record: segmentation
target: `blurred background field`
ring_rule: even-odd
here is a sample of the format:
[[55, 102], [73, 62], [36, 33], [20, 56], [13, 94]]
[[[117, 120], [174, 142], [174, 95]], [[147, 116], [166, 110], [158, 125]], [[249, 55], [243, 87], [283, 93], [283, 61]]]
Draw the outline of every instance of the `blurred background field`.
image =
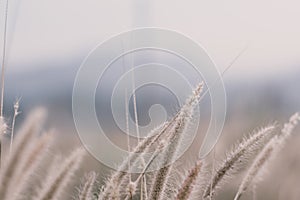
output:
[[[256, 0], [244, 2], [235, 1], [217, 2], [191, 1], [187, 2], [179, 1], [102, 1], [90, 0], [82, 1], [60, 0], [49, 0], [43, 1], [33, 0], [25, 1], [13, 0], [9, 8], [8, 45], [8, 51], [5, 98], [5, 116], [11, 118], [13, 114], [13, 102], [21, 96], [20, 107], [22, 113], [17, 120], [17, 129], [28, 112], [39, 105], [48, 108], [49, 115], [45, 129], [54, 128], [58, 133], [57, 147], [64, 152], [70, 152], [73, 147], [80, 144], [72, 117], [72, 90], [76, 74], [83, 60], [94, 47], [112, 36], [121, 32], [135, 28], [147, 26], [164, 28], [174, 30], [186, 35], [203, 46], [214, 61], [220, 71], [224, 70], [241, 49], [248, 45], [248, 48], [223, 77], [227, 96], [227, 115], [224, 130], [216, 148], [216, 158], [220, 159], [235, 141], [256, 128], [276, 121], [285, 122], [291, 114], [300, 110], [300, 29], [298, 25], [300, 14], [298, 10], [300, 3], [296, 1], [260, 1]], [[299, 151], [300, 137], [298, 128], [287, 146], [270, 169], [269, 177], [258, 186], [258, 199], [299, 199], [300, 158]], [[91, 157], [85, 164], [84, 169], [96, 169], [104, 178], [110, 170]], [[219, 199], [229, 199], [234, 196], [239, 182], [235, 181], [228, 183], [223, 196]], [[199, 149], [200, 140], [197, 140], [186, 154], [185, 159], [190, 160], [194, 157]], [[124, 147], [124, 142], [119, 141], [119, 130], [113, 130], [110, 136], [112, 140]], [[203, 115], [203, 122], [206, 127], [209, 115]], [[5, 7], [1, 3], [1, 15]], [[1, 27], [3, 27], [3, 17], [1, 17]], [[165, 99], [162, 93], [161, 100]]]

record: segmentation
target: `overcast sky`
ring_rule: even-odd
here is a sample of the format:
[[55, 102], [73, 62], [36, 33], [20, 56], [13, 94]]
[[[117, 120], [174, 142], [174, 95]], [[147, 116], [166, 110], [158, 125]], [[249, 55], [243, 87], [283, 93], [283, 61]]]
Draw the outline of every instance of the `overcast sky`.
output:
[[[10, 5], [9, 14], [9, 62], [14, 66], [9, 70], [28, 70], [28, 64], [33, 66], [42, 68], [44, 66], [34, 64], [43, 61], [57, 59], [62, 60], [78, 56], [83, 59], [95, 46], [112, 36], [135, 27], [152, 26], [170, 29], [183, 33], [205, 47], [218, 66], [220, 70], [224, 69], [238, 53], [248, 44], [248, 49], [238, 61], [230, 73], [240, 74], [255, 74], [278, 73], [289, 70], [300, 68], [300, 22], [300, 2], [296, 0], [257, 0], [241, 1], [237, 0], [217, 1], [208, 1], [192, 0], [188, 1], [176, 0], [109, 0], [105, 1], [95, 0], [9, 0]], [[1, 1], [1, 37], [3, 34], [3, 21], [4, 1]]]

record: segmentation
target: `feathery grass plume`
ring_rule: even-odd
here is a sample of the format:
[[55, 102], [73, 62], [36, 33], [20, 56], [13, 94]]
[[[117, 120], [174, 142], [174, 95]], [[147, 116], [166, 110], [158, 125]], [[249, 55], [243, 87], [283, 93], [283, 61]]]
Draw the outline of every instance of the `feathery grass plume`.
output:
[[163, 154], [162, 162], [160, 167], [161, 167], [157, 172], [154, 178], [154, 180], [150, 194], [150, 199], [160, 199], [163, 197], [163, 193], [167, 183], [168, 177], [172, 168], [172, 166], [170, 163], [173, 159], [177, 149], [180, 143], [181, 137], [180, 137], [186, 125], [186, 123], [184, 119], [180, 119], [182, 120], [178, 121], [178, 126], [175, 127], [173, 131], [174, 133], [170, 139], [166, 141], [168, 141], [169, 145], [167, 149]]
[[7, 189], [10, 189], [8, 193], [13, 194], [11, 199], [14, 200], [20, 199], [18, 198], [25, 193], [28, 188], [28, 185], [30, 185], [32, 176], [35, 175], [36, 171], [42, 164], [47, 154], [47, 152], [52, 143], [53, 139], [53, 135], [49, 133], [45, 133], [30, 144], [29, 151], [29, 153], [25, 152], [24, 158], [20, 161], [22, 165], [16, 170], [14, 180], [11, 181], [11, 186]]
[[32, 142], [35, 135], [38, 131], [40, 127], [45, 116], [45, 111], [42, 109], [36, 109], [33, 113], [29, 115], [29, 117], [25, 122], [20, 130], [20, 132], [17, 136], [15, 142], [15, 147], [12, 152], [6, 159], [0, 171], [0, 178], [1, 182], [0, 189], [0, 199], [5, 199], [8, 190], [12, 180], [13, 180], [16, 174], [15, 173], [18, 169], [21, 164], [22, 156], [23, 156], [23, 152], [26, 151], [30, 143]]
[[41, 135], [43, 136], [38, 137], [35, 142], [32, 143], [29, 154], [28, 155], [24, 160], [24, 162], [22, 170], [21, 170], [23, 173], [28, 171], [32, 169], [32, 166], [36, 164], [36, 162], [42, 161], [41, 160], [46, 153], [49, 148], [52, 144], [53, 140], [53, 133], [49, 132], [51, 133], [45, 133]]
[[[142, 180], [146, 175], [146, 173], [148, 169], [153, 163], [159, 154], [163, 149], [163, 148], [165, 145], [165, 143], [158, 141], [159, 144], [158, 145], [154, 153], [152, 153], [151, 157], [148, 162], [143, 165], [143, 172], [139, 174], [139, 175], [135, 181], [134, 182], [130, 179], [128, 175], [122, 180], [120, 185], [119, 190], [120, 197], [122, 200], [124, 196], [125, 199], [131, 199], [137, 191], [137, 187], [139, 186], [139, 181], [141, 186], [142, 184]], [[141, 190], [145, 190], [146, 189], [147, 191], [144, 191], [142, 199], [143, 198], [148, 199], [147, 195], [146, 194], [148, 193], [147, 187], [143, 188], [141, 187]], [[146, 147], [145, 152], [147, 149]], [[137, 164], [136, 162], [135, 165]]]
[[189, 171], [186, 177], [180, 187], [177, 194], [176, 199], [177, 200], [185, 200], [189, 199], [190, 196], [196, 181], [202, 166], [202, 161], [200, 160], [196, 162], [195, 166], [191, 169]]
[[283, 129], [281, 130], [281, 134], [278, 135], [280, 136], [275, 136], [266, 146], [262, 151], [256, 158], [254, 162], [251, 166], [243, 180], [235, 197], [235, 200], [238, 200], [247, 189], [253, 181], [257, 182], [260, 178], [267, 164], [277, 153], [280, 149], [284, 146], [285, 142], [295, 128], [298, 123], [299, 123], [300, 119], [299, 113], [296, 113], [290, 117], [289, 122], [285, 123]]
[[291, 134], [292, 132], [298, 124], [300, 120], [300, 116], [299, 113], [295, 113], [295, 114], [291, 116], [288, 122], [284, 124], [284, 126], [281, 131], [280, 138], [281, 136], [282, 140], [283, 143], [287, 137], [288, 138]]
[[216, 189], [217, 189], [217, 186], [221, 184], [224, 179], [225, 176], [230, 175], [230, 174], [235, 167], [236, 167], [244, 160], [246, 161], [249, 156], [260, 149], [263, 144], [274, 135], [275, 125], [270, 125], [251, 135], [247, 138], [244, 138], [243, 141], [238, 144], [226, 158], [221, 165], [217, 168], [215, 173], [212, 178], [207, 185], [202, 198], [206, 198], [214, 194]]
[[125, 200], [127, 199], [128, 200], [128, 199], [132, 200], [134, 195], [136, 194], [137, 186], [138, 186], [137, 182], [130, 182], [128, 185], [127, 190], [127, 194], [125, 198]]
[[[23, 184], [23, 188], [21, 192], [17, 197], [17, 200], [25, 200], [32, 199], [37, 196], [40, 193], [42, 185], [44, 184], [45, 180], [47, 180], [51, 175], [56, 173], [59, 169], [61, 165], [64, 161], [64, 157], [60, 154], [57, 154], [53, 157], [48, 154], [49, 155], [41, 164], [43, 165], [38, 167], [37, 171], [30, 176], [30, 180], [28, 180], [28, 184]], [[42, 174], [39, 173], [41, 172]]]
[[91, 172], [86, 175], [85, 176], [85, 181], [79, 190], [78, 198], [76, 199], [81, 200], [92, 200], [94, 195], [94, 188], [95, 184], [97, 181], [97, 176], [96, 172]]
[[193, 184], [192, 190], [188, 199], [192, 199], [190, 200], [197, 199], [203, 199], [200, 197], [202, 197], [204, 190], [205, 188], [206, 190], [207, 183], [211, 180], [212, 176], [212, 164], [210, 160], [209, 162], [210, 157], [207, 157], [202, 160], [201, 168], [196, 179]]
[[169, 136], [166, 140], [166, 144], [167, 148], [163, 154], [161, 165], [161, 169], [158, 170], [155, 176], [151, 191], [149, 195], [150, 199], [163, 199], [164, 191], [168, 181], [170, 172], [172, 168], [171, 162], [172, 162], [176, 154], [181, 142], [182, 134], [185, 130], [191, 119], [195, 107], [198, 103], [199, 98], [203, 88], [203, 83], [200, 83], [193, 92], [193, 95], [187, 100], [185, 105], [183, 105], [179, 112], [179, 114], [176, 120], [174, 128], [169, 131]]
[[19, 102], [20, 100], [19, 99], [15, 102], [14, 107], [14, 111], [12, 123], [11, 130], [10, 146], [10, 153], [12, 152], [13, 146], [14, 132], [16, 119], [17, 117], [21, 112], [19, 110]]
[[[157, 141], [158, 144], [155, 147], [155, 149], [150, 158], [143, 166], [143, 171], [134, 182], [134, 183], [129, 179], [124, 178], [121, 182], [119, 192], [121, 198], [124, 193], [126, 198], [128, 198], [128, 196], [131, 196], [131, 194], [135, 194], [137, 190], [137, 188], [131, 186], [138, 186], [138, 182], [139, 184], [140, 180], [142, 185], [143, 181], [142, 183], [141, 179], [146, 176], [146, 173], [150, 166], [157, 163], [153, 162], [157, 160], [155, 160], [163, 150], [165, 146], [165, 140], [161, 140], [163, 141]], [[147, 189], [147, 187], [143, 188], [140, 189], [147, 190], [147, 191], [144, 191], [144, 196], [142, 196], [146, 199], [148, 199], [147, 195], [149, 191]], [[151, 146], [150, 146], [145, 149], [145, 152], [142, 153], [141, 157], [143, 157], [143, 154], [149, 150], [150, 150]], [[134, 162], [132, 166], [134, 166], [139, 167], [140, 166], [138, 162]], [[130, 193], [127, 192], [130, 191]]]
[[239, 200], [242, 195], [247, 189], [250, 185], [252, 181], [256, 179], [258, 180], [263, 172], [267, 164], [271, 159], [273, 156], [274, 158], [275, 151], [277, 151], [278, 150], [279, 140], [277, 136], [274, 136], [263, 149], [258, 155], [255, 159], [255, 160], [249, 169], [246, 175], [243, 179], [241, 184], [235, 197], [234, 200]]
[[69, 182], [71, 178], [77, 169], [78, 169], [83, 157], [85, 153], [85, 149], [79, 148], [70, 155], [61, 165], [58, 170], [58, 171], [50, 173], [47, 178], [42, 184], [43, 184], [41, 189], [37, 196], [32, 199], [37, 200], [59, 200], [65, 188]]
[[177, 113], [176, 116], [171, 119], [168, 123], [164, 123], [159, 126], [153, 130], [151, 132], [148, 137], [147, 137], [138, 144], [133, 151], [122, 163], [119, 168], [108, 180], [105, 187], [99, 196], [98, 200], [103, 200], [111, 198], [116, 198], [119, 196], [120, 192], [120, 185], [123, 185], [125, 181], [126, 182], [129, 183], [127, 178], [125, 177], [129, 174], [125, 171], [129, 170], [128, 167], [128, 162], [132, 162], [130, 166], [137, 166], [139, 158], [143, 157], [144, 153], [149, 151], [150, 148], [157, 143], [158, 143], [158, 139], [164, 135], [172, 126], [176, 120], [178, 115]]
[[247, 189], [253, 181], [258, 181], [261, 176], [266, 165], [284, 145], [287, 139], [295, 128], [298, 123], [299, 123], [300, 119], [299, 113], [296, 113], [290, 117], [289, 122], [285, 123], [280, 135], [278, 137], [274, 137], [264, 149], [257, 157], [247, 173], [241, 184], [235, 197], [235, 200], [238, 200]]
[[167, 132], [170, 128], [176, 124], [176, 120], [178, 120], [180, 112], [181, 113], [185, 113], [182, 111], [186, 110], [187, 105], [188, 106], [193, 107], [197, 104], [198, 100], [198, 96], [201, 91], [203, 87], [203, 83], [200, 83], [196, 90], [194, 91], [194, 95], [190, 98], [180, 111], [168, 122], [161, 125], [150, 133], [148, 137], [141, 141], [133, 151], [122, 163], [119, 168], [110, 178], [106, 184], [106, 185], [103, 191], [99, 196], [99, 200], [105, 200], [110, 198], [108, 197], [113, 194], [118, 193], [119, 187], [119, 186], [127, 173], [128, 169], [128, 163], [130, 162], [134, 164], [141, 156], [140, 154], [144, 152], [150, 147], [157, 142], [159, 138]]
[[134, 163], [139, 159], [139, 154], [140, 154], [145, 151], [147, 147], [152, 145], [154, 140], [166, 129], [167, 125], [165, 123], [153, 130], [151, 132], [148, 137], [147, 137], [138, 144], [130, 155], [124, 159], [124, 160], [119, 167], [119, 169], [111, 175], [111, 176], [108, 180], [104, 189], [99, 195], [99, 200], [104, 200], [109, 199], [112, 194], [118, 193], [119, 187], [125, 177], [128, 173], [125, 171], [128, 171], [128, 164], [129, 162]]
[[[124, 198], [122, 197], [125, 196], [125, 199], [130, 199], [135, 195], [137, 191], [137, 187], [139, 184], [140, 181], [142, 185], [142, 181], [141, 181], [146, 175], [146, 173], [148, 169], [153, 163], [161, 151], [162, 151], [165, 144], [164, 142], [159, 141], [158, 140], [159, 144], [156, 149], [147, 163], [147, 164], [145, 163], [143, 171], [134, 182], [131, 179], [123, 180], [120, 185], [120, 191], [119, 189], [120, 198]], [[147, 195], [144, 195], [146, 194], [145, 192], [143, 197], [143, 198], [148, 199]], [[148, 187], [144, 188], [147, 189], [147, 188]], [[142, 188], [140, 189], [145, 189], [143, 188]], [[148, 194], [148, 191], [147, 192]]]

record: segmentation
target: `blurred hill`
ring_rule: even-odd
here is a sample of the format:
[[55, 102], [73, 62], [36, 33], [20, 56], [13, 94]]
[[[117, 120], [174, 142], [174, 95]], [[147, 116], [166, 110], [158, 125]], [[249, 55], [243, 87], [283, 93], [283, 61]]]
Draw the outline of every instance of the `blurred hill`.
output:
[[[72, 120], [72, 90], [77, 71], [79, 68], [77, 59], [60, 66], [55, 64], [43, 63], [39, 64], [44, 66], [40, 69], [37, 67], [33, 70], [19, 72], [17, 71], [8, 71], [6, 79], [5, 114], [9, 118], [13, 113], [13, 103], [17, 98], [21, 97], [21, 110], [26, 114], [32, 109], [37, 106], [45, 106], [49, 111], [50, 124], [54, 124], [61, 128], [70, 127], [74, 127]], [[248, 77], [245, 75], [241, 77], [236, 77], [231, 79], [230, 70], [224, 77], [224, 81], [226, 89], [228, 106], [227, 113], [228, 120], [234, 117], [252, 119], [253, 123], [262, 120], [286, 119], [292, 113], [300, 110], [300, 93], [299, 89], [300, 81], [300, 66], [299, 70], [295, 70], [294, 73], [288, 73], [275, 76], [262, 78]], [[162, 95], [162, 101], [164, 101], [164, 96]], [[19, 120], [23, 118], [22, 113]], [[107, 94], [100, 95], [109, 95], [108, 91]]]

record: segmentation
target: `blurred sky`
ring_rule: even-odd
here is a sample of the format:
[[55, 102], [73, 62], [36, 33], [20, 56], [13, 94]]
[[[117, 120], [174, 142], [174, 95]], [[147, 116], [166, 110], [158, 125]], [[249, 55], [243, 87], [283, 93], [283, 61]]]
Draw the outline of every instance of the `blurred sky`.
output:
[[[296, 0], [262, 0], [240, 1], [236, 0], [218, 1], [213, 0], [209, 1], [155, 0], [111, 0], [107, 1], [91, 0], [9, 0], [9, 26], [8, 33], [9, 59], [10, 71], [28, 71], [30, 65], [32, 69], [47, 67], [40, 63], [50, 60], [55, 60], [62, 63], [67, 59], [74, 59], [83, 60], [95, 46], [114, 35], [135, 27], [151, 26], [171, 29], [183, 33], [204, 46], [218, 66], [221, 71], [225, 68], [238, 53], [248, 44], [248, 49], [238, 61], [230, 73], [240, 76], [275, 74], [300, 69], [300, 28], [299, 24], [300, 14], [299, 10], [300, 2]], [[1, 2], [1, 36], [3, 36], [4, 0]]]

